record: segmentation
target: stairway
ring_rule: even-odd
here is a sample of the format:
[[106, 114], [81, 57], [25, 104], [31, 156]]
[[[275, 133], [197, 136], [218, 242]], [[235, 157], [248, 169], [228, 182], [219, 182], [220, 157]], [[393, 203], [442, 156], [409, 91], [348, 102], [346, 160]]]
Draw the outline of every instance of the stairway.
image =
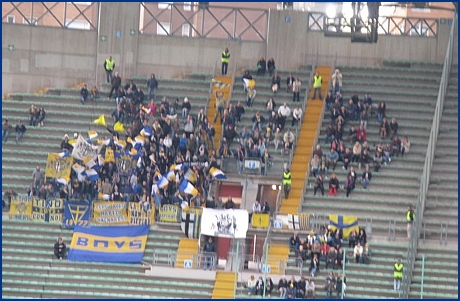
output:
[[198, 249], [198, 239], [181, 238], [179, 242], [179, 246], [177, 250], [175, 267], [178, 268], [184, 268], [184, 262], [187, 260], [192, 260], [193, 264], [192, 268], [196, 268], [195, 260], [194, 259], [197, 255], [199, 250]]
[[234, 297], [235, 274], [235, 273], [224, 272], [218, 271], [216, 274], [216, 278], [213, 291], [212, 294], [212, 299], [233, 299]]
[[288, 257], [289, 257], [289, 248], [287, 244], [274, 244], [270, 243], [269, 246], [268, 254], [267, 265], [270, 266], [270, 274], [283, 274], [285, 273], [285, 269]]
[[[297, 213], [301, 204], [303, 196], [303, 190], [305, 179], [314, 145], [319, 122], [321, 115], [323, 105], [323, 101], [312, 100], [313, 92], [312, 88], [307, 103], [306, 109], [299, 134], [291, 168], [291, 176], [292, 180], [291, 187], [291, 191], [288, 199], [283, 199], [280, 209], [280, 212], [284, 214], [293, 213]], [[331, 72], [331, 67], [319, 66], [318, 65], [317, 70], [323, 78], [322, 85], [322, 95], [324, 96], [326, 93]]]
[[217, 76], [213, 79], [226, 85], [229, 85], [226, 87], [218, 88], [217, 84], [213, 86], [210, 98], [207, 114], [208, 119], [211, 123], [215, 130], [214, 143], [215, 148], [218, 149], [220, 143], [222, 131], [222, 126], [220, 122], [220, 114], [215, 123], [214, 118], [217, 112], [216, 103], [216, 92], [220, 90], [224, 93], [225, 99], [230, 100], [230, 92], [232, 88], [233, 84], [233, 76]]

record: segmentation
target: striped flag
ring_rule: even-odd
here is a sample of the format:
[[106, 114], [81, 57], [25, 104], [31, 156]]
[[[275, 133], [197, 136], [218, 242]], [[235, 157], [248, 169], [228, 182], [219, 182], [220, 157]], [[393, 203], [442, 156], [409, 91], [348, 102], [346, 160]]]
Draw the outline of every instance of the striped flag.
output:
[[199, 237], [201, 230], [201, 225], [202, 209], [188, 208], [183, 210], [182, 209], [181, 218], [181, 228], [185, 235], [189, 238], [195, 238], [193, 239], [199, 238]]
[[185, 179], [183, 179], [179, 187], [179, 190], [182, 192], [189, 194], [194, 195], [194, 196], [198, 194], [198, 190], [191, 184]]
[[308, 230], [309, 228], [309, 220], [310, 214], [306, 213], [301, 213], [297, 215], [288, 214], [288, 225], [289, 229], [300, 230]]
[[227, 179], [226, 175], [219, 169], [214, 167], [212, 167], [209, 171], [210, 174], [217, 179], [221, 180], [222, 179]]
[[194, 172], [191, 168], [189, 168], [184, 175], [185, 179], [186, 179], [190, 182], [195, 183], [197, 180], [196, 174]]

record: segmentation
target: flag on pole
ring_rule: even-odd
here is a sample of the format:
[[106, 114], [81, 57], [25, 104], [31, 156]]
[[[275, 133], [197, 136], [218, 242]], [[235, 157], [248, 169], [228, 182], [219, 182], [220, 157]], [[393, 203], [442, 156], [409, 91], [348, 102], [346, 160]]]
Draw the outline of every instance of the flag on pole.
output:
[[359, 231], [358, 218], [359, 217], [353, 216], [331, 215], [329, 215], [330, 224], [332, 229], [335, 230], [339, 228], [343, 230], [343, 238], [348, 238], [350, 235], [353, 229], [357, 232]]
[[226, 175], [219, 169], [214, 167], [212, 167], [209, 171], [210, 174], [217, 179], [221, 180], [222, 179], [227, 179]]
[[90, 131], [89, 130], [88, 135], [90, 139], [94, 139], [98, 137], [98, 135], [96, 131]]
[[114, 126], [114, 131], [121, 133], [123, 133], [125, 130], [124, 125], [118, 121], [114, 124], [113, 128]]
[[190, 183], [185, 179], [183, 179], [179, 187], [179, 190], [182, 192], [189, 194], [194, 195], [194, 196], [198, 194], [198, 190]]
[[106, 126], [105, 116], [104, 115], [100, 115], [100, 117], [94, 120], [93, 123], [94, 124], [104, 126]]

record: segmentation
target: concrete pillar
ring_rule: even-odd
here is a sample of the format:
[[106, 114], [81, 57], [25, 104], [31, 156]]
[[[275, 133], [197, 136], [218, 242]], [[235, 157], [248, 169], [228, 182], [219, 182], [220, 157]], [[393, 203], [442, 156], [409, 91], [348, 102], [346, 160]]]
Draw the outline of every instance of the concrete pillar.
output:
[[[136, 74], [136, 64], [138, 56], [139, 22], [140, 16], [140, 11], [139, 2], [100, 2], [100, 20], [98, 36], [97, 65], [98, 63], [97, 72], [98, 76], [97, 81], [99, 84], [105, 81], [105, 73], [103, 67], [103, 62], [111, 54], [116, 64], [115, 71], [118, 71], [122, 78], [129, 78]], [[102, 41], [102, 36], [106, 36], [106, 41]]]

